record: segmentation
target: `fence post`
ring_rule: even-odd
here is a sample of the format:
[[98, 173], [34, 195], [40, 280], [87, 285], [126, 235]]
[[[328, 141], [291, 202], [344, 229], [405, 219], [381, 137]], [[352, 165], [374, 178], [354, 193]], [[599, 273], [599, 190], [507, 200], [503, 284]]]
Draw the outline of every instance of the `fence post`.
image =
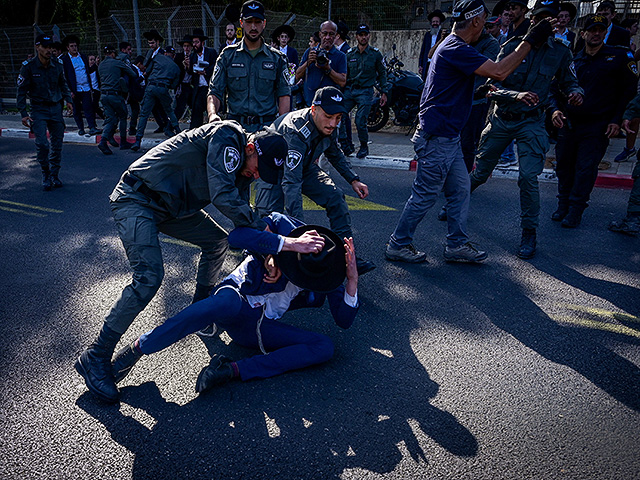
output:
[[139, 17], [138, 0], [132, 0], [133, 5], [134, 25], [136, 41], [136, 49], [137, 55], [142, 55], [141, 38], [141, 34], [140, 30]]
[[167, 45], [173, 45], [172, 36], [172, 31], [171, 24], [172, 20], [181, 8], [179, 5], [169, 17], [167, 21], [167, 32], [168, 40]]
[[13, 57], [11, 42], [10, 38], [6, 32], [7, 31], [3, 31], [3, 32], [7, 39], [8, 44], [9, 56], [10, 56], [11, 68], [12, 72], [15, 72], [15, 67]]
[[114, 14], [110, 15], [110, 18], [120, 31], [121, 31], [122, 35], [122, 41], [128, 41], [128, 35], [126, 31], [114, 15], [112, 15]]

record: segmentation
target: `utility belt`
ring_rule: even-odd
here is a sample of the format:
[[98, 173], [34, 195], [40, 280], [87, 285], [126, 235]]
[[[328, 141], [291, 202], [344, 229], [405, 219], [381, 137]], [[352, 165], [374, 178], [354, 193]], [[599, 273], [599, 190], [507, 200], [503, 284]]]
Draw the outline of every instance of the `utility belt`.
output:
[[505, 111], [496, 110], [496, 116], [503, 120], [508, 121], [521, 121], [530, 118], [540, 117], [544, 110], [540, 109], [535, 109], [533, 110], [520, 113], [503, 112]]
[[102, 95], [115, 95], [122, 96], [123, 94], [123, 93], [117, 90], [103, 90], [101, 91]]
[[62, 104], [62, 100], [56, 101], [57, 102], [44, 100], [42, 101], [33, 101], [32, 99], [31, 104], [33, 106], [53, 106], [60, 105]]
[[151, 189], [138, 178], [126, 172], [123, 176], [122, 181], [136, 191], [142, 194], [151, 200], [158, 204], [162, 205], [163, 200], [159, 194]]
[[268, 124], [272, 122], [276, 119], [276, 115], [256, 116], [252, 116], [238, 115], [228, 114], [226, 118], [229, 120], [233, 120], [238, 122], [242, 125]]
[[162, 82], [150, 81], [149, 84], [150, 85], [162, 87], [166, 88], [170, 88], [170, 85], [166, 83]]

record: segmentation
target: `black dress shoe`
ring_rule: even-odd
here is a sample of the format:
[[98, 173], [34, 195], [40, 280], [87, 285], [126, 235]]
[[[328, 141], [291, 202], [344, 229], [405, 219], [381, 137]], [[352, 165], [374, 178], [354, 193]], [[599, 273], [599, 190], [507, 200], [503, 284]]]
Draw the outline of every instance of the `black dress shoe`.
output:
[[63, 184], [59, 179], [56, 173], [55, 175], [52, 174], [50, 178], [52, 187], [55, 188], [59, 188], [63, 187]]
[[447, 213], [446, 206], [443, 206], [439, 212], [437, 216], [437, 219], [440, 221], [447, 221], [448, 218]]
[[362, 144], [360, 148], [356, 154], [356, 157], [359, 159], [365, 158], [369, 153], [368, 146], [367, 144]]
[[566, 215], [562, 221], [561, 226], [564, 228], [575, 228], [579, 226], [581, 222], [581, 219], [583, 211], [579, 208], [571, 207]]
[[109, 140], [108, 138], [108, 143], [115, 148], [118, 148], [120, 146], [118, 142], [112, 137]]
[[376, 266], [373, 262], [367, 261], [358, 257], [356, 257], [356, 265], [358, 273], [359, 276], [363, 275], [371, 271], [376, 268]]
[[517, 253], [517, 256], [522, 259], [530, 259], [534, 257], [536, 252], [536, 229], [523, 229], [522, 233], [521, 244], [519, 249]]
[[557, 210], [551, 215], [551, 220], [556, 221], [562, 221], [568, 213], [569, 209], [567, 206], [558, 206]]
[[231, 364], [231, 359], [225, 356], [215, 355], [211, 360], [209, 365], [202, 369], [197, 379], [195, 388], [197, 393], [202, 393], [209, 390], [215, 386], [227, 383], [234, 378], [234, 372]]
[[108, 155], [112, 155], [113, 153], [107, 144], [102, 142], [98, 144], [98, 148], [103, 154]]
[[122, 150], [126, 150], [131, 149], [131, 148], [133, 144], [123, 140], [121, 140], [120, 145], [120, 149]]

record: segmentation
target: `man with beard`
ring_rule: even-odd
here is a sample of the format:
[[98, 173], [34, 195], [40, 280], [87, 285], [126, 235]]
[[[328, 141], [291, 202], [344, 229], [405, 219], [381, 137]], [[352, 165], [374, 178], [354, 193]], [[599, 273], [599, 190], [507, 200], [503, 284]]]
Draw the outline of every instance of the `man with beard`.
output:
[[208, 38], [204, 33], [202, 29], [197, 28], [192, 35], [192, 39], [193, 51], [190, 56], [189, 72], [193, 88], [192, 112], [191, 117], [190, 128], [195, 128], [203, 124], [203, 117], [206, 112], [207, 104], [208, 85], [211, 78], [218, 55], [215, 49], [207, 47], [204, 44]]

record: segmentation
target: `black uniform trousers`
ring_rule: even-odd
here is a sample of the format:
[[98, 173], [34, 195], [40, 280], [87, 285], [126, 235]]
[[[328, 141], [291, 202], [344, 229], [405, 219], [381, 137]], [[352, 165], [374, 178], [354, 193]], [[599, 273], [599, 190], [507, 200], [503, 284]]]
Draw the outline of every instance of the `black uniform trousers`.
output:
[[463, 128], [460, 135], [460, 140], [461, 148], [465, 164], [468, 172], [472, 171], [475, 163], [475, 159], [481, 134], [487, 123], [487, 117], [489, 106], [488, 102], [473, 105], [467, 122]]
[[598, 174], [598, 165], [602, 160], [609, 144], [609, 140], [606, 135], [607, 122], [602, 121], [585, 123], [570, 121], [571, 129], [566, 125], [559, 132], [556, 148], [556, 157], [557, 161], [556, 172], [558, 179], [558, 207], [577, 207], [583, 210], [586, 208]]

